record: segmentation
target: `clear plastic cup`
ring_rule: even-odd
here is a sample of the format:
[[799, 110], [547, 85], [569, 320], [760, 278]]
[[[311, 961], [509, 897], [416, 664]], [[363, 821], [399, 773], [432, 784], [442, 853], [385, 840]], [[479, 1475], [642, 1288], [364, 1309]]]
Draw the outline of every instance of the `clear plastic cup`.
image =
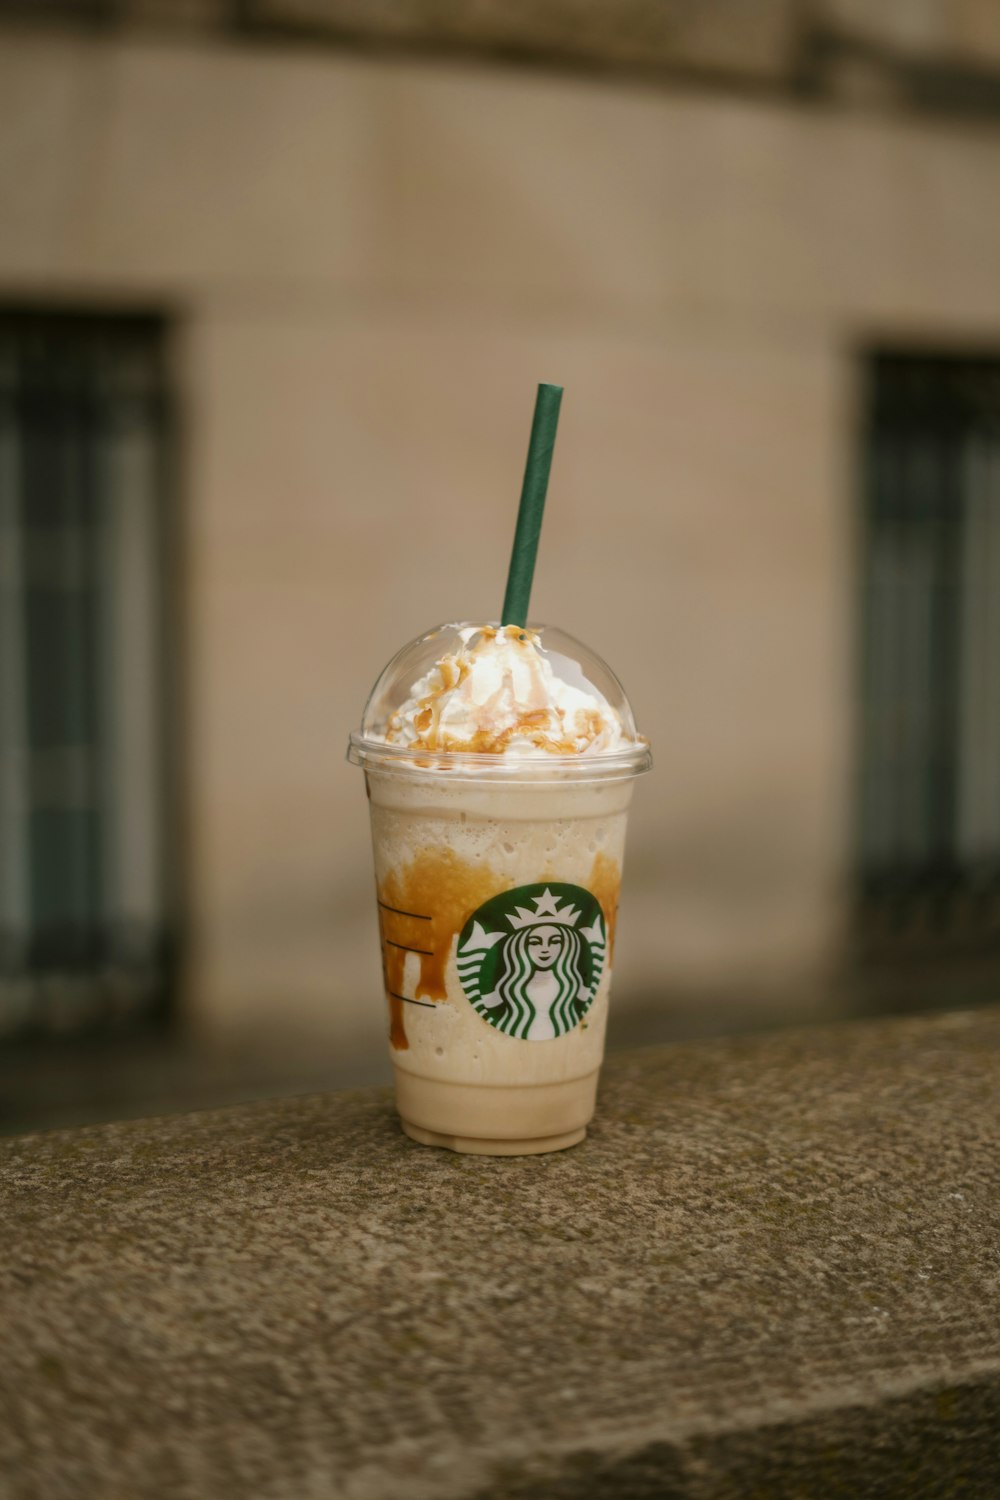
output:
[[581, 1141], [593, 1115], [606, 1026], [627, 818], [635, 777], [652, 764], [621, 685], [604, 662], [581, 643], [553, 627], [530, 626], [559, 679], [601, 696], [620, 719], [627, 745], [606, 754], [524, 757], [505, 754], [419, 753], [383, 742], [385, 725], [419, 678], [460, 645], [461, 624], [440, 626], [404, 648], [387, 666], [372, 691], [359, 732], [350, 737], [349, 759], [364, 768], [370, 804], [381, 943], [397, 1104], [404, 1131], [415, 1140], [464, 1152], [505, 1155], [555, 1151]]

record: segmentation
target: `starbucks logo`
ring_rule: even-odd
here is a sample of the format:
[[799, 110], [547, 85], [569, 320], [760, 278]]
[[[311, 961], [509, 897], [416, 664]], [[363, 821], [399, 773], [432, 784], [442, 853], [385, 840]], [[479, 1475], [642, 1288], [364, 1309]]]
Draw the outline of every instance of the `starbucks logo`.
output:
[[595, 996], [605, 963], [606, 929], [602, 911], [594, 895], [576, 885], [551, 883], [522, 886], [486, 901], [469, 919], [460, 934], [457, 952], [458, 972], [463, 991], [475, 1010], [494, 1027], [510, 1036], [533, 1041], [551, 1040], [568, 1032], [587, 1014]]

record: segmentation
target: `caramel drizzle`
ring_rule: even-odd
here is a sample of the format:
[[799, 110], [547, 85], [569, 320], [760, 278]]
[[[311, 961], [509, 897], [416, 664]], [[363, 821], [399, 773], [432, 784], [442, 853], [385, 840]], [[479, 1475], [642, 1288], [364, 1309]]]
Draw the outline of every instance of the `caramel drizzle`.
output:
[[[414, 751], [501, 755], [514, 740], [526, 740], [534, 747], [552, 755], [562, 756], [579, 754], [598, 739], [605, 726], [598, 710], [577, 710], [574, 715], [575, 738], [567, 733], [563, 712], [549, 707], [526, 711], [503, 730], [483, 728], [463, 739], [440, 727], [444, 696], [467, 678], [471, 669], [468, 661], [460, 656], [449, 656], [436, 665], [442, 683], [420, 701], [413, 721], [418, 737], [408, 744]], [[525, 650], [537, 643], [537, 634], [507, 625], [502, 632], [511, 643]], [[385, 738], [391, 743], [402, 739], [399, 710], [389, 718]], [[485, 627], [481, 633], [484, 639], [495, 639], [499, 633], [492, 627]]]
[[591, 870], [588, 887], [600, 904], [605, 920], [607, 931], [607, 962], [610, 969], [613, 962], [621, 879], [621, 869], [618, 863], [608, 855], [602, 852], [596, 855]]
[[[453, 943], [471, 912], [505, 887], [502, 881], [489, 869], [463, 861], [449, 849], [428, 851], [400, 871], [391, 872], [378, 889], [384, 977], [390, 1015], [390, 1045], [396, 1050], [408, 1049], [405, 1014], [406, 1004], [434, 1004], [447, 998], [446, 971]], [[403, 996], [407, 952], [419, 956], [419, 975], [413, 996]]]
[[[447, 849], [426, 852], [402, 870], [390, 873], [378, 889], [379, 913], [385, 982], [390, 1016], [390, 1044], [394, 1050], [407, 1050], [406, 1004], [433, 1005], [447, 998], [446, 972], [453, 944], [470, 914], [507, 886], [491, 869], [468, 863]], [[607, 929], [607, 959], [609, 968], [613, 961], [621, 877], [620, 865], [603, 851], [595, 856], [587, 885], [601, 906]], [[412, 998], [403, 995], [406, 958], [411, 951], [419, 957], [419, 975]], [[544, 873], [541, 878], [559, 879], [555, 871]]]

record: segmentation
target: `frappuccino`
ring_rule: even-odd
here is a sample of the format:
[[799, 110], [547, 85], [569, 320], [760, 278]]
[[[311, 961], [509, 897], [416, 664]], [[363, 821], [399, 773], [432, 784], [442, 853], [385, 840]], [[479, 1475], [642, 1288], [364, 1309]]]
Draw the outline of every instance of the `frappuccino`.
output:
[[608, 1010], [627, 815], [636, 775], [649, 768], [650, 757], [619, 681], [597, 655], [555, 628], [463, 624], [441, 625], [398, 653], [377, 681], [349, 754], [364, 769], [369, 793], [389, 1041], [402, 1126], [413, 1139], [462, 1151], [512, 1155], [559, 1149], [581, 1140], [593, 1113]]

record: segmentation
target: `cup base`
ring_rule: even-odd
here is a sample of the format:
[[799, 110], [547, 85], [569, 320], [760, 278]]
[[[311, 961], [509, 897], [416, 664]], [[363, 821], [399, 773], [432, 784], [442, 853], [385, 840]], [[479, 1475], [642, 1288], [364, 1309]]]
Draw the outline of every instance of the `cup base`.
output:
[[596, 1069], [582, 1077], [534, 1084], [469, 1084], [428, 1077], [395, 1066], [396, 1107], [407, 1135], [418, 1142], [472, 1154], [507, 1155], [538, 1154], [567, 1148], [582, 1140], [594, 1112], [598, 1073]]
[[556, 1135], [523, 1139], [505, 1139], [450, 1135], [424, 1128], [401, 1119], [402, 1128], [406, 1135], [420, 1144], [448, 1149], [458, 1153], [500, 1156], [512, 1156], [547, 1153], [562, 1150], [577, 1144], [587, 1135], [585, 1126]]

